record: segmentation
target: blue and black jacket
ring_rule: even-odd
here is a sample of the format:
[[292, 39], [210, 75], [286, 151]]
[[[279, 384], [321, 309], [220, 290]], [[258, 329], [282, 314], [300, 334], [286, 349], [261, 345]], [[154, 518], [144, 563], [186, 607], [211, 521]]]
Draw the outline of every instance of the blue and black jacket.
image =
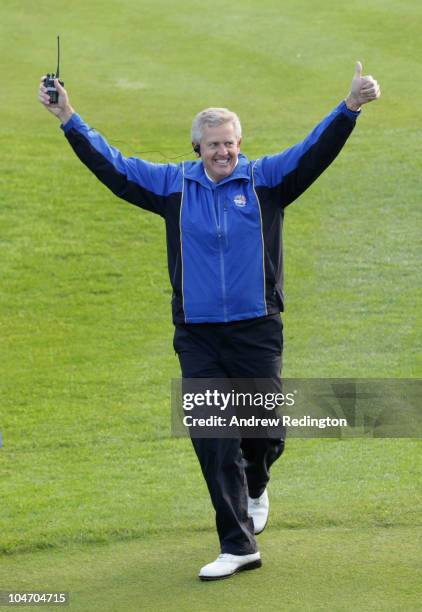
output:
[[302, 142], [280, 153], [250, 161], [241, 153], [236, 167], [231, 175], [217, 183], [210, 181], [205, 174], [202, 161], [189, 161], [177, 164], [155, 164], [133, 157], [126, 158], [96, 131], [92, 129], [76, 114], [62, 127], [69, 142], [79, 158], [111, 191], [121, 198], [163, 217], [166, 225], [168, 268], [173, 291], [172, 306], [174, 323], [226, 322], [260, 317], [283, 310], [283, 281], [282, 226], [285, 207], [306, 190], [337, 156], [352, 131], [359, 113], [350, 111], [342, 101]]

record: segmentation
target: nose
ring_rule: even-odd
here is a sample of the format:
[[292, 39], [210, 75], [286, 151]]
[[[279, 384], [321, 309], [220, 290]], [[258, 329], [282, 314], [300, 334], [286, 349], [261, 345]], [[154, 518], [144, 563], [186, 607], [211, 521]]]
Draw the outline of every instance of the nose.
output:
[[218, 155], [225, 156], [227, 156], [228, 151], [227, 148], [224, 143], [220, 143], [218, 146], [217, 151]]

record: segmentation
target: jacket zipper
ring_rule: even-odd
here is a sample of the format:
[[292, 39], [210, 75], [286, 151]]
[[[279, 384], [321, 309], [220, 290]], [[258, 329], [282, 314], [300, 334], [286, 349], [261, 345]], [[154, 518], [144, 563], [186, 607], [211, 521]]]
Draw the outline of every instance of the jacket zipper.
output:
[[[220, 199], [216, 189], [214, 192], [214, 213], [217, 232], [217, 237], [219, 245], [220, 267], [222, 296], [223, 302], [223, 312], [224, 322], [228, 322], [227, 303], [227, 296], [225, 276], [224, 255], [224, 234], [220, 222], [221, 215], [220, 214]], [[227, 209], [224, 205], [224, 229], [227, 229], [226, 217], [227, 213]]]

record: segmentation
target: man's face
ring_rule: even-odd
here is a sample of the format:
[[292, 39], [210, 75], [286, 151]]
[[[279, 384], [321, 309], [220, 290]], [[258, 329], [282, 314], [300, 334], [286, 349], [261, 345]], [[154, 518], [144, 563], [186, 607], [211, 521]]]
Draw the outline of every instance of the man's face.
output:
[[217, 127], [204, 126], [200, 147], [201, 155], [204, 166], [208, 174], [214, 181], [218, 182], [227, 177], [232, 173], [237, 163], [241, 140], [236, 138], [234, 126], [232, 123], [225, 123]]

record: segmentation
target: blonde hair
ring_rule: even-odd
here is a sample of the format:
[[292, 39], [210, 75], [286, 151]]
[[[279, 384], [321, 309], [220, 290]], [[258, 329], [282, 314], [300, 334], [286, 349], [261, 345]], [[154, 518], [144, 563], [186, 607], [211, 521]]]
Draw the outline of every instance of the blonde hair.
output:
[[217, 127], [226, 123], [231, 123], [234, 127], [236, 138], [240, 140], [242, 133], [241, 124], [238, 116], [233, 112], [225, 108], [210, 107], [198, 113], [195, 117], [192, 124], [191, 137], [192, 142], [199, 144], [202, 138], [204, 126]]

